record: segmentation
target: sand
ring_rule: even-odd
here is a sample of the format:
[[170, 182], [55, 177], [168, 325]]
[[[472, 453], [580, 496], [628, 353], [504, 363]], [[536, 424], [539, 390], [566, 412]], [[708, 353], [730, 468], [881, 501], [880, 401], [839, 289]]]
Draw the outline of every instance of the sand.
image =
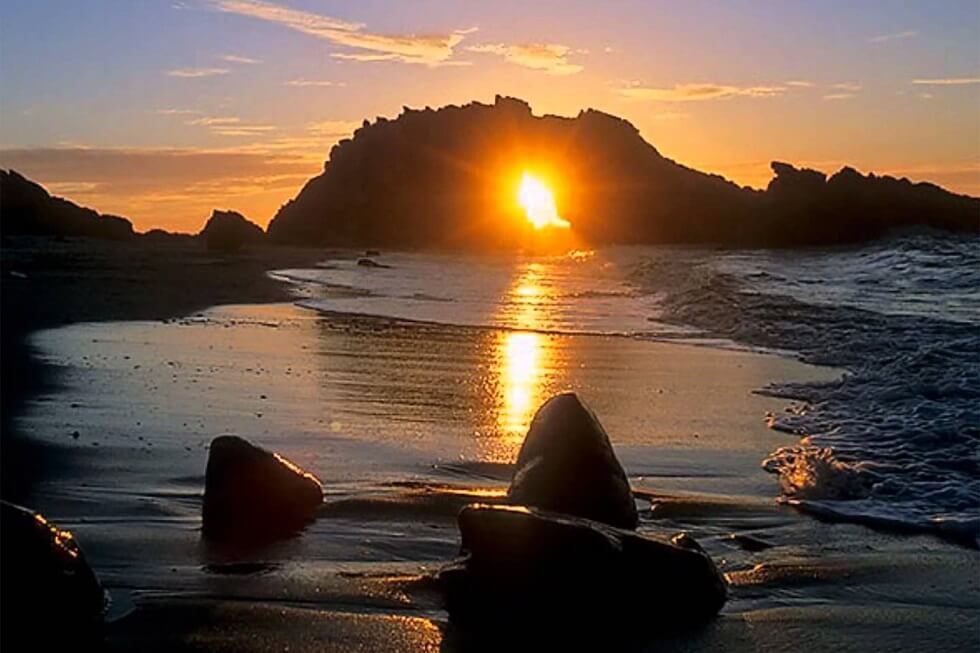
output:
[[[174, 310], [152, 314], [145, 295], [124, 291], [129, 278], [123, 265], [93, 283], [73, 281], [75, 298], [99, 294], [110, 277], [121, 298], [108, 312], [80, 308], [72, 315], [92, 320], [126, 317], [128, 322], [82, 322], [34, 333], [29, 339], [48, 369], [56, 369], [58, 384], [34, 395], [20, 407], [14, 424], [49, 461], [30, 483], [30, 503], [73, 531], [114, 598], [105, 637], [109, 650], [346, 650], [351, 651], [472, 650], [481, 646], [451, 626], [424, 574], [454, 556], [458, 543], [452, 516], [463, 501], [500, 496], [533, 408], [554, 391], [579, 391], [602, 419], [640, 497], [642, 531], [688, 531], [708, 549], [732, 583], [732, 596], [719, 619], [694, 632], [670, 636], [641, 625], [635, 650], [797, 651], [802, 650], [971, 650], [980, 644], [977, 553], [928, 537], [881, 534], [860, 526], [822, 523], [776, 503], [777, 483], [758, 466], [767, 453], [793, 439], [765, 427], [765, 412], [784, 410], [789, 402], [755, 393], [768, 382], [833, 378], [838, 373], [774, 356], [607, 337], [534, 334], [322, 316], [286, 303], [255, 304], [282, 299], [286, 290], [260, 273], [282, 264], [281, 254], [253, 253], [238, 263], [199, 263], [208, 274], [219, 268], [243, 294], [232, 305], [199, 312], [214, 296], [175, 270], [182, 292], [155, 274]], [[200, 498], [208, 441], [222, 432], [234, 432], [287, 455], [322, 478], [329, 503], [300, 538], [232, 557], [199, 541]], [[503, 633], [498, 648], [518, 648], [522, 635]], [[622, 588], [637, 599], [668, 588]], [[207, 254], [189, 252], [185, 261], [208, 261]]]

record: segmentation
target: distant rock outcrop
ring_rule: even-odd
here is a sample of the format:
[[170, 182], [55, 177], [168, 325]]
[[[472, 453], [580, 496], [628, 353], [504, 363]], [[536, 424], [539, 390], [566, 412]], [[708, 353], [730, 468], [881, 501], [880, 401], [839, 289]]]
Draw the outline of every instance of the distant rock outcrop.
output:
[[64, 645], [83, 650], [97, 640], [107, 602], [105, 592], [70, 532], [58, 528], [40, 515], [22, 507], [3, 501], [0, 505], [0, 561], [0, 577], [2, 581], [0, 604], [3, 626], [0, 641], [4, 650], [18, 650], [33, 642], [35, 650], [60, 648]]
[[[493, 633], [525, 633], [501, 627], [518, 623], [555, 636], [568, 627], [573, 638], [598, 633], [605, 638], [616, 638], [629, 628], [641, 628], [645, 635], [659, 634], [714, 617], [727, 599], [727, 585], [711, 559], [691, 537], [683, 535], [660, 539], [574, 517], [521, 507], [474, 504], [464, 508], [458, 516], [462, 558], [442, 569], [438, 577], [452, 622]], [[590, 628], [578, 627], [587, 622]]]
[[203, 534], [212, 541], [244, 545], [276, 539], [294, 534], [309, 522], [322, 502], [322, 487], [316, 478], [277, 454], [262, 449], [237, 436], [219, 436], [211, 442], [206, 470], [202, 518]]
[[828, 179], [824, 173], [808, 169], [798, 169], [786, 163], [772, 162], [772, 169], [775, 174], [765, 193], [766, 210], [762, 213], [766, 232], [771, 233], [781, 245], [818, 245], [865, 241], [879, 237], [896, 228], [922, 226], [945, 230], [980, 233], [980, 203], [977, 199], [950, 193], [931, 183], [912, 183], [908, 180], [870, 174], [866, 176], [847, 166]]
[[34, 235], [72, 237], [84, 237], [114, 240], [127, 240], [135, 236], [130, 220], [117, 216], [100, 214], [93, 210], [79, 206], [67, 200], [52, 196], [41, 186], [27, 179], [15, 171], [0, 170], [0, 228], [4, 235]]
[[211, 216], [198, 236], [204, 240], [209, 250], [231, 252], [240, 250], [243, 246], [261, 243], [265, 237], [265, 232], [257, 225], [251, 222], [238, 212], [214, 210]]
[[822, 184], [818, 173], [800, 172], [784, 164], [775, 164], [777, 177], [766, 193], [740, 187], [718, 176], [696, 171], [664, 158], [628, 121], [590, 109], [573, 118], [533, 115], [527, 102], [498, 96], [493, 105], [478, 104], [419, 110], [406, 109], [397, 119], [369, 122], [332, 148], [322, 174], [310, 180], [296, 197], [282, 207], [268, 227], [271, 238], [284, 243], [363, 246], [473, 248], [511, 248], [523, 246], [534, 233], [514, 198], [520, 175], [527, 169], [551, 181], [560, 215], [571, 222], [575, 234], [588, 243], [713, 243], [755, 246], [784, 246], [867, 240], [890, 228], [915, 224], [976, 233], [980, 200], [951, 194], [935, 186], [884, 177], [862, 176], [847, 168]]
[[594, 415], [573, 392], [552, 397], [540, 407], [533, 419], [518, 456], [515, 473], [507, 495], [511, 502], [598, 521], [622, 528], [635, 529], [639, 520], [627, 476], [616, 456], [605, 430]]

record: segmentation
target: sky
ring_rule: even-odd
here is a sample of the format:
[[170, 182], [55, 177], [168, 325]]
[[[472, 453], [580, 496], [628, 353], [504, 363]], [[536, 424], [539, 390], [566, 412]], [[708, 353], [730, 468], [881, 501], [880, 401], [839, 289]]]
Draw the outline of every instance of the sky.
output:
[[912, 1], [610, 0], [379, 1], [375, 0], [6, 0], [0, 4], [0, 167], [18, 170], [58, 194], [101, 211], [130, 217], [138, 230], [197, 231], [213, 209], [235, 209], [262, 226], [321, 169], [332, 145], [367, 119], [396, 116], [403, 108], [492, 101], [496, 93], [527, 99], [536, 114], [574, 115], [590, 107], [627, 118], [665, 157], [761, 189], [771, 178], [769, 161], [780, 160], [832, 172], [846, 164], [867, 171], [932, 181], [958, 192], [980, 195], [980, 4], [975, 0]]

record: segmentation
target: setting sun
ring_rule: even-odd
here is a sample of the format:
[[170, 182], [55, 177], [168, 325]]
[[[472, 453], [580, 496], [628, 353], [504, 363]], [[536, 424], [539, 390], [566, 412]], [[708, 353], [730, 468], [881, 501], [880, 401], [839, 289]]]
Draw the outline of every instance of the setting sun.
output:
[[518, 202], [524, 209], [528, 220], [534, 225], [535, 229], [541, 229], [545, 227], [570, 228], [570, 223], [559, 216], [552, 192], [543, 182], [525, 171], [521, 180], [518, 190]]

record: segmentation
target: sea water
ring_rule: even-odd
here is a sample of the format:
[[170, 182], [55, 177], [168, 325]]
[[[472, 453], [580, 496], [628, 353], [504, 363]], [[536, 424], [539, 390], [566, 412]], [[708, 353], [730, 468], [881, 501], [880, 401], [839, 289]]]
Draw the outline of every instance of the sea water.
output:
[[589, 333], [768, 350], [847, 370], [832, 383], [767, 385], [759, 392], [800, 401], [791, 411], [770, 415], [770, 427], [799, 437], [797, 443], [777, 449], [759, 463], [774, 475], [782, 500], [825, 519], [859, 522], [901, 531], [933, 532], [975, 547], [980, 524], [980, 242], [977, 238], [919, 231], [861, 247], [791, 250], [740, 250], [681, 247], [629, 247], [573, 252], [563, 256], [480, 256], [425, 253], [384, 253], [370, 267], [348, 257], [326, 260], [316, 268], [276, 273], [308, 289], [302, 305], [327, 313], [381, 316], [397, 320], [551, 333]]

